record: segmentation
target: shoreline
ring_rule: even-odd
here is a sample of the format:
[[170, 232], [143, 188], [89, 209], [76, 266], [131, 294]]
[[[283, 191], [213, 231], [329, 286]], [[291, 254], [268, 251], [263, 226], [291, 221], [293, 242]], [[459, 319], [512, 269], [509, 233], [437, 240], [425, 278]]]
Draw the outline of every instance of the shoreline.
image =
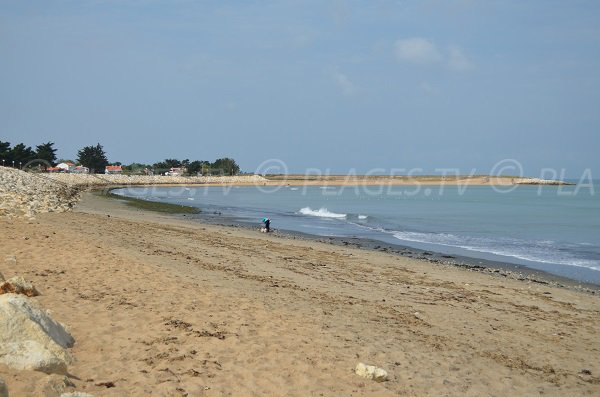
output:
[[[529, 283], [547, 284], [559, 287], [583, 291], [592, 294], [600, 294], [600, 283], [579, 280], [522, 265], [495, 260], [480, 258], [421, 249], [401, 244], [393, 244], [378, 240], [364, 238], [342, 237], [327, 237], [289, 230], [281, 229], [274, 229], [273, 236], [290, 239], [301, 239], [340, 246], [350, 246], [369, 251], [380, 251], [443, 266], [450, 266], [488, 274], [498, 277], [509, 278]], [[255, 231], [259, 228], [257, 224], [235, 220], [231, 217], [207, 213], [201, 210], [200, 213], [182, 215], [185, 211], [180, 214], [175, 211], [171, 214], [175, 217], [182, 217], [189, 221], [196, 221], [209, 224], [228, 227], [242, 228], [249, 231]], [[109, 198], [119, 200], [123, 197], [109, 192], [123, 187], [113, 187], [106, 192], [99, 193]], [[194, 210], [198, 207], [181, 205]], [[144, 201], [149, 201], [129, 197], [128, 199]]]

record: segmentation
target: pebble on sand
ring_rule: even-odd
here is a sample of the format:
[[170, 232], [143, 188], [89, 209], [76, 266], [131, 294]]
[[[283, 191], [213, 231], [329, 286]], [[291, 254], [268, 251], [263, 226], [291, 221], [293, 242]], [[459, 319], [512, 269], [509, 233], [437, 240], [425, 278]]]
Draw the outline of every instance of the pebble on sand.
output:
[[374, 380], [377, 382], [383, 382], [387, 380], [388, 376], [387, 372], [383, 369], [372, 365], [367, 365], [361, 362], [362, 363], [358, 363], [355, 369], [355, 373], [360, 376], [367, 379]]

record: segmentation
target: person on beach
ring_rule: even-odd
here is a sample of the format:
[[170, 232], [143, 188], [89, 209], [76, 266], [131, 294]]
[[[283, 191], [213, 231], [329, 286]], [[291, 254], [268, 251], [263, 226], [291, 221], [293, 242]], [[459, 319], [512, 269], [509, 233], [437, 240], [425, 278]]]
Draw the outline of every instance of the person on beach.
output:
[[270, 219], [265, 217], [265, 218], [262, 219], [262, 221], [264, 225], [264, 229], [266, 233], [269, 233], [270, 231]]

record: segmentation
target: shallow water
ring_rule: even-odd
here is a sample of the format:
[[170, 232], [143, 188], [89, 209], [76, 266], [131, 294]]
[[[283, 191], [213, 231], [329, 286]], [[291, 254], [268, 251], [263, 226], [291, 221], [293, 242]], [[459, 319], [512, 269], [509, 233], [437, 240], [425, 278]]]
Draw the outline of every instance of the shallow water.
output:
[[205, 212], [217, 212], [244, 222], [256, 222], [258, 227], [262, 218], [267, 215], [272, 221], [272, 227], [323, 236], [348, 236], [372, 239], [445, 253], [454, 254], [518, 264], [583, 281], [600, 283], [600, 201], [596, 195], [599, 185], [583, 187], [545, 186], [491, 187], [487, 186], [451, 187], [430, 186], [278, 187], [158, 187], [121, 189], [112, 191], [117, 194], [200, 207]]

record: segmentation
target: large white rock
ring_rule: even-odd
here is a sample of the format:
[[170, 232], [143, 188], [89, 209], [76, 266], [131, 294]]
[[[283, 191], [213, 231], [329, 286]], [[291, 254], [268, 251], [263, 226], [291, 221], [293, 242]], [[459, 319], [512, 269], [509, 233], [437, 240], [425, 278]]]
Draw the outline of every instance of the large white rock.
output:
[[355, 369], [356, 374], [367, 379], [374, 380], [378, 382], [382, 382], [388, 380], [388, 374], [384, 369], [362, 363], [358, 363]]
[[60, 323], [51, 318], [49, 314], [30, 299], [22, 295], [12, 294], [0, 295], [0, 362], [10, 367], [21, 370], [36, 370], [48, 373], [66, 374], [67, 365], [73, 360], [66, 348], [73, 346], [74, 342], [73, 338]]
[[0, 378], [0, 397], [8, 397], [8, 390], [6, 385], [4, 381]]

